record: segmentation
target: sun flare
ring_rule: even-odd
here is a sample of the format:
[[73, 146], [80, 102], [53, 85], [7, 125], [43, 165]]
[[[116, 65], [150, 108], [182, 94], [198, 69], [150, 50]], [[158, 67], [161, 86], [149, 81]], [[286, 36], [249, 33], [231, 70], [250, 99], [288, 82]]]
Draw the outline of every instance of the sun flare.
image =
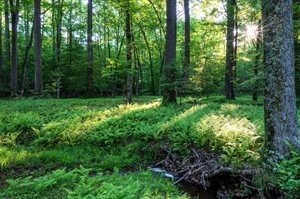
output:
[[246, 28], [245, 33], [245, 37], [247, 41], [251, 41], [255, 39], [257, 36], [257, 26], [255, 25], [247, 25]]

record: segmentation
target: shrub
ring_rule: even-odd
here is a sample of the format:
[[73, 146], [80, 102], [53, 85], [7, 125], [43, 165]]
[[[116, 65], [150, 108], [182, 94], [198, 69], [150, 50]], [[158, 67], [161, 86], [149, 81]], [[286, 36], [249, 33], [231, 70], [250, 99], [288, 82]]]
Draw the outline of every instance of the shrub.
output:
[[300, 191], [299, 193], [300, 187], [300, 154], [293, 150], [291, 151], [292, 155], [292, 158], [288, 160], [284, 160], [277, 165], [278, 169], [278, 173], [276, 177], [276, 180], [279, 186], [284, 193], [288, 198], [300, 198]]

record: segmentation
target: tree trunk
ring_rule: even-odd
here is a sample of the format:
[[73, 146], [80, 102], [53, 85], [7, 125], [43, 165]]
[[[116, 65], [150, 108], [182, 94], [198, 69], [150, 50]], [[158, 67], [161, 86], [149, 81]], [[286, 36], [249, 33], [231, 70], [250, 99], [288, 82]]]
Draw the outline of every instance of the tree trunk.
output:
[[265, 128], [265, 161], [274, 166], [279, 160], [290, 157], [289, 149], [287, 143], [288, 142], [300, 152], [300, 145], [296, 140], [300, 140], [300, 136], [298, 126], [298, 122], [296, 105], [295, 86], [294, 53], [293, 25], [292, 12], [293, 0], [278, 1], [268, 0], [263, 0], [262, 3], [263, 29], [264, 33], [263, 44], [263, 55], [265, 94], [264, 106]]
[[238, 29], [239, 31], [238, 22], [238, 18], [237, 20], [238, 14], [238, 7], [236, 3], [236, 0], [235, 1], [234, 9], [235, 7], [234, 14], [234, 36], [233, 49], [234, 47], [233, 54], [233, 62], [232, 71], [233, 77], [233, 81], [236, 81], [237, 67], [237, 54], [238, 38]]
[[130, 1], [128, 0], [126, 2], [125, 19], [126, 17], [126, 48], [127, 66], [127, 103], [132, 103], [132, 33], [131, 20], [130, 5]]
[[[185, 23], [185, 45], [184, 57], [183, 68], [183, 73], [182, 77], [184, 85], [185, 85], [189, 77], [190, 57], [190, 21], [189, 4], [189, 0], [184, 0], [184, 5]], [[185, 86], [183, 87], [185, 90]]]
[[93, 97], [93, 52], [92, 35], [92, 15], [93, 7], [92, 0], [89, 0], [88, 3], [88, 27], [87, 32], [88, 50], [88, 59], [87, 76], [87, 96], [89, 97]]
[[138, 65], [138, 53], [137, 46], [135, 44], [135, 39], [133, 25], [132, 21], [131, 19], [132, 35], [132, 43], [135, 45], [133, 45], [134, 61], [134, 69], [133, 80], [133, 84], [135, 87], [135, 96], [138, 97], [139, 93], [139, 86], [138, 82], [139, 80]]
[[176, 0], [166, 0], [167, 20], [166, 27], [167, 25], [166, 32], [166, 47], [165, 60], [166, 64], [164, 70], [165, 77], [165, 81], [163, 97], [163, 103], [176, 103], [176, 91], [175, 87], [176, 77]]
[[161, 31], [162, 30], [164, 34], [165, 37], [166, 35], [166, 30], [164, 28], [164, 23], [163, 23], [161, 18], [159, 14], [159, 12], [152, 1], [153, 0], [148, 0], [148, 1], [152, 6], [154, 10], [159, 21]]
[[261, 46], [261, 19], [260, 21], [259, 19], [258, 24], [256, 43], [256, 52], [254, 66], [254, 77], [255, 79], [253, 91], [253, 101], [257, 101], [258, 99], [258, 82], [259, 84], [258, 77], [258, 70], [259, 62], [261, 54], [260, 52]]
[[[72, 23], [73, 11], [73, 6], [70, 7], [70, 8], [68, 20], [68, 36], [69, 34], [68, 43], [68, 70], [72, 70], [73, 56], [72, 57], [73, 49], [73, 27]], [[68, 79], [66, 79], [67, 83], [67, 88], [68, 98], [70, 94], [70, 84]], [[71, 0], [71, 2], [69, 3], [73, 4], [73, 1]]]
[[9, 8], [8, 1], [6, 0], [4, 1], [5, 9], [5, 39], [6, 61], [6, 75], [5, 73], [6, 79], [5, 77], [6, 88], [9, 89], [10, 76], [11, 64], [11, 60], [10, 37], [10, 30], [9, 25], [10, 27], [9, 18]]
[[142, 26], [140, 25], [139, 27], [143, 36], [146, 46], [148, 51], [149, 61], [151, 80], [151, 89], [152, 95], [155, 95], [155, 88], [154, 75], [153, 64], [152, 53], [149, 42], [147, 38], [146, 34]]
[[52, 8], [52, 14], [51, 18], [52, 24], [52, 48], [53, 58], [53, 62], [55, 62], [56, 58], [55, 59], [56, 53], [56, 43], [55, 45], [56, 41], [56, 36], [55, 32], [56, 34], [55, 27], [55, 15], [56, 11], [55, 0], [51, 0]]
[[63, 13], [62, 9], [64, 1], [58, 0], [58, 9], [56, 23], [57, 26], [56, 31], [57, 31], [56, 36], [56, 69], [57, 75], [56, 79], [57, 87], [57, 98], [60, 98], [60, 91], [61, 85], [60, 87], [61, 81], [61, 41], [62, 35], [61, 31], [62, 27], [62, 17]]
[[25, 88], [26, 72], [26, 70], [28, 66], [29, 52], [32, 46], [33, 40], [33, 33], [34, 29], [34, 25], [33, 23], [30, 36], [29, 41], [28, 41], [26, 46], [25, 55], [22, 66], [22, 73], [20, 89], [20, 95], [23, 96]]
[[226, 47], [226, 61], [225, 82], [225, 86], [226, 98], [230, 100], [236, 99], [235, 98], [233, 86], [234, 76], [234, 71], [233, 73], [234, 68], [235, 56], [234, 57], [235, 47], [234, 39], [235, 23], [235, 8], [236, 4], [235, 0], [227, 0], [227, 34], [226, 38], [227, 42]]
[[16, 96], [17, 94], [18, 72], [17, 74], [18, 68], [18, 39], [17, 32], [19, 13], [19, 4], [20, 4], [19, 0], [15, 0], [17, 1], [15, 2], [12, 0], [10, 0], [11, 13], [12, 23], [12, 61], [11, 80], [11, 96]]
[[34, 60], [35, 66], [35, 94], [37, 95], [41, 95], [43, 90], [42, 68], [42, 45], [41, 26], [41, 0], [34, 0], [34, 54], [35, 62]]

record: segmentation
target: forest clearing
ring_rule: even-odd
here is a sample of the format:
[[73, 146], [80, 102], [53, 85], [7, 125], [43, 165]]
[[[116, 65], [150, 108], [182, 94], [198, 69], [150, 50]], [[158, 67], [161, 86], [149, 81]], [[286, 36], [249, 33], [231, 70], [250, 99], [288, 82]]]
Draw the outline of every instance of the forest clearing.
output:
[[300, 198], [300, 139], [299, 118], [300, 74], [300, 0], [142, 0], [4, 0], [0, 7], [0, 198], [104, 198], [108, 199], [171, 198], [218, 198], [271, 199]]
[[[206, 98], [197, 98], [187, 97], [183, 99], [181, 104], [165, 106], [161, 104], [162, 99], [158, 97], [144, 97], [134, 98], [134, 104], [128, 105], [124, 97], [93, 99], [28, 99], [16, 101], [0, 101], [0, 156], [1, 174], [0, 179], [1, 189], [0, 194], [1, 198], [194, 198], [204, 198], [188, 195], [181, 186], [183, 182], [191, 183], [195, 185], [202, 180], [199, 176], [210, 170], [202, 170], [194, 164], [198, 171], [193, 170], [192, 161], [199, 162], [200, 158], [209, 157], [213, 160], [214, 172], [221, 168], [231, 168], [232, 171], [218, 173], [206, 181], [208, 184], [197, 186], [201, 193], [205, 188], [209, 191], [210, 186], [219, 188], [207, 198], [220, 198], [223, 189], [223, 196], [242, 198], [275, 198], [284, 193], [297, 196], [300, 185], [299, 174], [299, 154], [289, 161], [282, 162], [277, 172], [269, 173], [263, 170], [260, 153], [264, 140], [263, 106], [261, 101], [253, 102], [250, 97], [240, 97], [235, 101], [226, 101], [222, 95]], [[196, 179], [188, 178], [187, 173], [173, 172], [178, 160], [182, 166], [193, 172]], [[148, 167], [165, 169], [167, 173], [174, 175], [173, 179], [167, 178], [162, 174], [151, 171]], [[234, 190], [230, 187], [224, 187], [220, 182], [226, 180], [225, 184], [234, 179], [233, 183], [238, 183]], [[239, 170], [256, 170], [255, 175], [251, 175], [235, 172]], [[172, 185], [181, 178], [182, 182]], [[295, 177], [288, 180], [287, 175]], [[224, 195], [226, 190], [229, 195]]]

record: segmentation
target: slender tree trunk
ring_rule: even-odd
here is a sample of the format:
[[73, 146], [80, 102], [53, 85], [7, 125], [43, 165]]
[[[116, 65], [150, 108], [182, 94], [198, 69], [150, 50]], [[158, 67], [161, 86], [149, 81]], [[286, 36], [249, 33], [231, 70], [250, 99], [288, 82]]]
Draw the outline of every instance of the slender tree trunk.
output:
[[176, 0], [166, 0], [167, 12], [167, 22], [166, 27], [167, 25], [166, 40], [166, 50], [165, 57], [166, 64], [164, 70], [165, 77], [166, 79], [164, 89], [163, 99], [163, 103], [176, 103], [176, 90], [175, 86], [176, 78]]
[[0, 11], [0, 96], [2, 95], [3, 87], [3, 55], [2, 42], [3, 44], [2, 39], [2, 11]]
[[300, 152], [300, 144], [296, 141], [300, 139], [300, 135], [298, 127], [298, 122], [296, 105], [295, 84], [294, 55], [293, 21], [292, 14], [293, 0], [278, 1], [268, 0], [262, 0], [262, 10], [263, 30], [264, 34], [263, 41], [263, 52], [264, 78], [265, 88], [264, 92], [265, 96], [264, 105], [265, 129], [265, 154], [264, 152], [265, 161], [273, 166], [281, 159], [290, 157], [288, 142]]
[[7, 89], [9, 89], [10, 82], [10, 78], [11, 64], [11, 57], [10, 40], [10, 30], [9, 25], [10, 27], [9, 18], [9, 9], [8, 0], [6, 0], [4, 1], [5, 9], [5, 39], [6, 61], [6, 75], [5, 81]]
[[92, 22], [93, 2], [94, 1], [90, 0], [88, 2], [88, 28], [87, 32], [88, 50], [88, 59], [87, 76], [87, 93], [88, 97], [93, 97], [93, 52], [92, 35]]
[[226, 47], [226, 63], [225, 80], [225, 84], [226, 98], [230, 100], [236, 99], [235, 98], [233, 86], [234, 76], [234, 71], [233, 73], [234, 68], [235, 56], [234, 57], [235, 45], [234, 41], [235, 21], [234, 23], [235, 15], [235, 11], [236, 1], [234, 0], [227, 0], [227, 34], [226, 38], [227, 42]]
[[[103, 58], [102, 65], [100, 62], [100, 96], [103, 97], [103, 76], [102, 78], [103, 69], [105, 69], [107, 64], [106, 65], [107, 53], [107, 42], [109, 38], [107, 38], [107, 29], [109, 29], [106, 25], [107, 24], [106, 7], [106, 3], [107, 2], [103, 1], [104, 5], [102, 6], [104, 9], [104, 17], [103, 21], [105, 25], [103, 26], [103, 31], [104, 39], [103, 37], [104, 42], [103, 51]], [[101, 44], [99, 42], [99, 50]], [[99, 56], [101, 57], [100, 53]]]
[[35, 91], [36, 95], [41, 95], [43, 90], [42, 68], [42, 43], [41, 24], [41, 0], [34, 0], [34, 54], [35, 62], [34, 60], [35, 66]]
[[132, 21], [131, 19], [132, 35], [133, 52], [134, 58], [134, 66], [133, 81], [134, 83], [133, 84], [135, 87], [135, 96], [138, 97], [139, 93], [139, 88], [138, 81], [139, 77], [138, 70], [138, 57], [137, 46], [135, 44], [135, 39], [133, 25]]
[[132, 32], [131, 21], [130, 4], [130, 0], [126, 0], [126, 8], [125, 12], [126, 24], [126, 48], [127, 66], [127, 103], [132, 103], [132, 48]]
[[162, 18], [159, 14], [159, 12], [156, 7], [152, 0], [148, 0], [148, 1], [152, 6], [154, 10], [159, 21], [159, 23], [161, 31], [163, 31], [164, 35], [165, 37], [166, 35], [166, 31], [164, 27], [164, 24], [161, 18]]
[[184, 0], [184, 5], [185, 23], [185, 49], [184, 56], [183, 73], [182, 77], [184, 84], [185, 84], [189, 77], [190, 58], [190, 19], [189, 4], [189, 0]]
[[[68, 70], [72, 70], [73, 56], [72, 58], [73, 48], [73, 29], [72, 22], [73, 10], [73, 6], [71, 6], [70, 9], [68, 21], [68, 34], [69, 36], [68, 41], [69, 39], [68, 43], [69, 45], [68, 54]], [[69, 83], [70, 84], [68, 79], [67, 78], [66, 82], [67, 80], [68, 98], [70, 94], [70, 87]], [[70, 1], [71, 5], [73, 5], [73, 0]]]
[[56, 11], [55, 0], [51, 0], [52, 6], [52, 14], [51, 18], [52, 24], [52, 48], [53, 58], [53, 62], [55, 62], [56, 58], [56, 38], [55, 23], [56, 25], [55, 20], [55, 15]]
[[258, 21], [258, 26], [256, 42], [256, 52], [254, 66], [254, 77], [255, 79], [253, 91], [253, 101], [257, 101], [258, 99], [258, 83], [259, 85], [258, 76], [258, 70], [259, 62], [261, 54], [260, 52], [261, 46], [261, 20]]
[[[140, 58], [139, 57], [138, 50], [136, 47], [135, 51], [136, 51], [135, 53], [137, 65], [136, 70], [137, 71], [136, 74], [136, 82], [135, 80], [136, 86], [136, 95], [139, 95], [140, 89], [140, 84], [141, 86], [141, 89], [143, 89], [143, 82], [141, 72], [142, 69], [141, 68]], [[141, 81], [141, 84], [139, 82]]]
[[12, 0], [10, 0], [11, 13], [12, 23], [12, 61], [11, 80], [11, 96], [16, 96], [17, 94], [18, 72], [17, 74], [18, 68], [18, 37], [17, 32], [19, 13], [19, 4], [20, 4], [19, 0], [15, 0], [17, 1], [15, 2]]
[[237, 67], [237, 54], [238, 38], [238, 29], [239, 31], [238, 22], [238, 7], [236, 3], [236, 0], [235, 1], [234, 9], [235, 7], [234, 14], [234, 38], [233, 49], [234, 47], [233, 54], [233, 62], [232, 71], [233, 77], [233, 81], [236, 81]]
[[182, 84], [182, 91], [179, 92], [184, 96], [186, 92], [186, 84], [189, 77], [190, 58], [190, 17], [189, 4], [189, 0], [184, 0], [184, 6], [185, 24], [185, 37], [184, 48], [185, 46], [184, 54], [183, 65]]
[[30, 36], [29, 41], [28, 41], [26, 46], [25, 55], [22, 66], [22, 73], [20, 89], [21, 91], [20, 95], [23, 96], [25, 88], [26, 72], [27, 66], [28, 68], [29, 52], [32, 46], [33, 40], [34, 23], [33, 23]]
[[148, 52], [150, 67], [151, 83], [151, 89], [152, 95], [155, 95], [155, 89], [154, 74], [153, 64], [152, 53], [148, 39], [144, 30], [142, 26], [140, 25], [139, 27], [143, 36], [144, 40], [145, 41]]
[[57, 31], [56, 36], [56, 62], [57, 68], [56, 66], [57, 78], [57, 98], [60, 98], [61, 79], [61, 43], [62, 35], [61, 31], [62, 27], [62, 17], [63, 13], [62, 9], [64, 1], [62, 0], [58, 0], [58, 8], [56, 24], [57, 25], [56, 30]]

